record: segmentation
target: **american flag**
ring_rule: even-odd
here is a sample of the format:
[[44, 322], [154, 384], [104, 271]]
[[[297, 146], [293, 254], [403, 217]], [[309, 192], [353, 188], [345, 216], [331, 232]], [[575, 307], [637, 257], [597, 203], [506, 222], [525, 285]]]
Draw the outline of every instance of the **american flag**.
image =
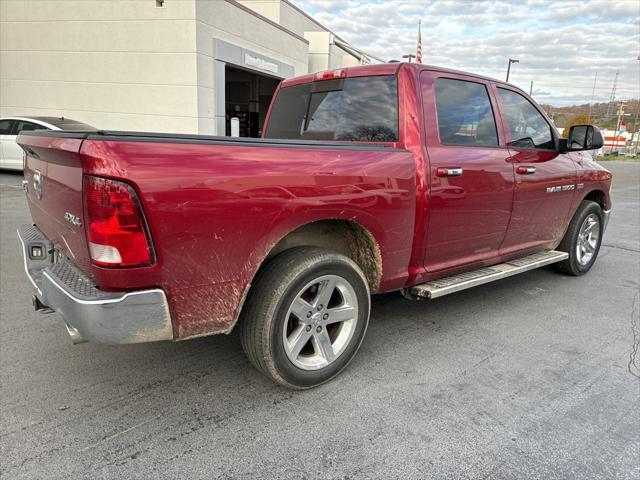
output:
[[421, 32], [421, 21], [419, 21], [419, 30], [418, 34], [417, 51], [416, 59], [417, 63], [422, 63], [422, 53]]
[[621, 117], [619, 126], [619, 130], [622, 134], [622, 132], [626, 132], [626, 125], [623, 118], [622, 119]]

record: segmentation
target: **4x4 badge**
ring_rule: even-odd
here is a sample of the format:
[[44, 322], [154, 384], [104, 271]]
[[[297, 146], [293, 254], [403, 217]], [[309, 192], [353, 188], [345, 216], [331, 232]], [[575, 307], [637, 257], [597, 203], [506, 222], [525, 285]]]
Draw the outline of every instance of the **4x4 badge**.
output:
[[81, 219], [77, 216], [69, 212], [65, 212], [64, 216], [65, 220], [75, 226], [80, 226], [82, 223]]
[[33, 177], [33, 186], [36, 193], [38, 199], [42, 199], [42, 175], [40, 171], [39, 170], [35, 170]]

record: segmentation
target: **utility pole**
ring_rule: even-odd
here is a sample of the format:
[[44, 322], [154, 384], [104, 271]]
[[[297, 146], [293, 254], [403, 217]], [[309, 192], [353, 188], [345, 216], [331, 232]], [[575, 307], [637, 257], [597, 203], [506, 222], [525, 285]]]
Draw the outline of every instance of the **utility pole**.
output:
[[532, 95], [533, 85], [533, 81], [531, 81], [530, 84], [529, 96], [531, 97]]
[[593, 89], [592, 91], [592, 95], [589, 107], [589, 117], [591, 123], [593, 105], [597, 80], [598, 72], [596, 71], [594, 79]]
[[411, 59], [414, 58], [416, 58], [416, 55], [414, 54], [405, 54], [407, 55], [403, 55], [402, 58], [408, 58], [408, 62], [411, 63]]
[[618, 119], [617, 117], [616, 127], [614, 135], [614, 143], [612, 149], [612, 154], [613, 152], [617, 148], [618, 142], [618, 132], [620, 128], [622, 119], [625, 114], [624, 113], [624, 109], [625, 103], [623, 100], [619, 105], [619, 107], [617, 113]]
[[[636, 156], [638, 155], [638, 146], [640, 142], [640, 130], [638, 127], [638, 114], [640, 110], [640, 97], [636, 104], [636, 111], [633, 128], [631, 141], [633, 146], [634, 142], [634, 135], [635, 137], [635, 145], [633, 155]], [[640, 61], [640, 55], [638, 55], [636, 60]]]
[[517, 59], [513, 59], [509, 58], [508, 63], [508, 67], [506, 77], [506, 82], [508, 82], [509, 81], [511, 65], [513, 63], [519, 63], [519, 60]]
[[639, 100], [636, 105], [636, 110], [633, 129], [632, 132], [632, 136], [631, 140], [633, 146], [634, 137], [635, 135], [635, 142], [634, 155], [635, 157], [638, 153], [638, 146], [640, 139], [640, 129], [637, 128], [638, 120], [638, 114], [640, 110], [640, 100]]
[[610, 114], [610, 112], [612, 104], [615, 100], [615, 96], [617, 87], [617, 83], [619, 74], [619, 71], [616, 71], [616, 72], [612, 89], [607, 110], [606, 116], [608, 117]]

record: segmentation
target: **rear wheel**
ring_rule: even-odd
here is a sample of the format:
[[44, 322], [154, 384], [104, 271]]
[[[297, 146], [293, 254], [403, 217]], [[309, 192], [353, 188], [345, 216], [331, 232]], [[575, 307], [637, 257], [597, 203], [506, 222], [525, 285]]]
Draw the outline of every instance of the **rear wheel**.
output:
[[245, 304], [240, 325], [240, 332], [243, 349], [254, 366], [277, 382], [290, 388], [301, 389], [313, 387], [326, 382], [341, 372], [355, 355], [365, 334], [369, 317], [370, 300], [367, 282], [359, 267], [349, 258], [328, 250], [312, 247], [302, 247], [289, 250], [276, 257], [266, 265], [258, 275]]
[[595, 262], [600, 248], [603, 232], [603, 216], [601, 208], [597, 203], [585, 200], [581, 203], [570, 224], [558, 250], [566, 252], [570, 255], [567, 260], [554, 264], [553, 267], [557, 272], [575, 276], [579, 276], [588, 272]]

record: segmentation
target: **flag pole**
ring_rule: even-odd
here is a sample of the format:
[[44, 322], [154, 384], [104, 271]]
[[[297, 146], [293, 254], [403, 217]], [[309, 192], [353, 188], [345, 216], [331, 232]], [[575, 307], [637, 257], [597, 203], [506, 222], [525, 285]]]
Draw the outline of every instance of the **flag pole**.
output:
[[419, 20], [418, 29], [418, 38], [416, 56], [416, 62], [421, 64], [422, 62], [422, 53], [421, 32], [421, 19]]

